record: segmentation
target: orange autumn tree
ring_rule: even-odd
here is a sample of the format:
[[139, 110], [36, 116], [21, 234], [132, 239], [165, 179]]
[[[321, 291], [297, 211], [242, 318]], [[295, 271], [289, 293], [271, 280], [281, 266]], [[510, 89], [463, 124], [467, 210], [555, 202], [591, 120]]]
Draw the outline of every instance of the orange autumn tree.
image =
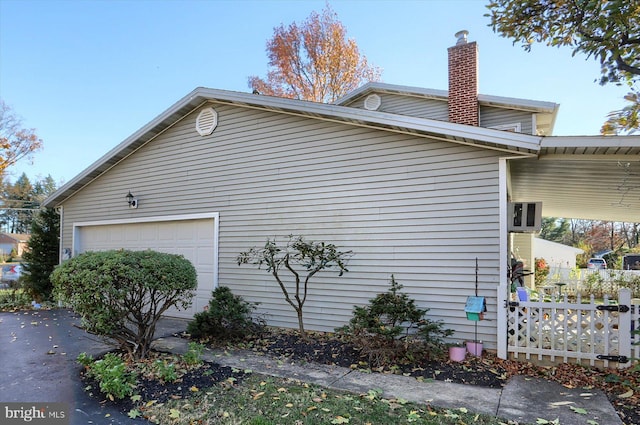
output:
[[35, 129], [26, 129], [22, 128], [22, 123], [20, 119], [14, 112], [4, 101], [0, 100], [0, 176], [2, 176], [7, 168], [23, 158], [38, 150], [42, 147], [42, 141], [35, 133]]
[[379, 80], [381, 73], [379, 68], [369, 65], [365, 56], [361, 55], [355, 40], [347, 38], [345, 28], [338, 19], [336, 14], [328, 5], [320, 14], [313, 12], [302, 25], [293, 23], [286, 27], [282, 24], [274, 30], [273, 38], [266, 42], [270, 68], [266, 80], [256, 76], [248, 77], [249, 86], [255, 91], [261, 94], [327, 103], [332, 102], [366, 82]]

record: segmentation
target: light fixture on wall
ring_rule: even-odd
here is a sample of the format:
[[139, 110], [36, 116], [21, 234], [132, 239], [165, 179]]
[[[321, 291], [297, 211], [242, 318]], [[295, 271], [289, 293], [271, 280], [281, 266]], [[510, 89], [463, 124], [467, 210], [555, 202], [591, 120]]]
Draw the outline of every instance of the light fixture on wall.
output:
[[129, 206], [129, 208], [133, 209], [137, 209], [138, 207], [138, 199], [129, 191], [127, 195], [126, 196], [127, 202]]

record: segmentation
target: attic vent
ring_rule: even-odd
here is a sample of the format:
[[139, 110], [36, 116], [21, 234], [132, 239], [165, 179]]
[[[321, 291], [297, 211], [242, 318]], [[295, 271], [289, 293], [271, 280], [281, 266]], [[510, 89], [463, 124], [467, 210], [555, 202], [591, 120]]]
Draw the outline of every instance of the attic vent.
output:
[[380, 107], [381, 103], [381, 99], [379, 95], [375, 94], [371, 94], [365, 99], [364, 104], [365, 109], [370, 110], [376, 110]]
[[196, 129], [198, 133], [202, 136], [206, 136], [212, 134], [217, 125], [218, 116], [216, 111], [211, 107], [207, 107], [200, 112], [196, 120]]

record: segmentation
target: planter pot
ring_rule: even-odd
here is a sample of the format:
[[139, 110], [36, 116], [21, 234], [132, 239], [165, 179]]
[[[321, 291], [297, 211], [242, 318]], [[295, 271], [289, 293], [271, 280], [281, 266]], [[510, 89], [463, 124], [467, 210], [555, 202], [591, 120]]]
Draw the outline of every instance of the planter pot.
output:
[[483, 347], [483, 343], [481, 342], [476, 342], [468, 341], [466, 342], [467, 352], [470, 354], [474, 356], [480, 356], [482, 355]]
[[449, 357], [451, 361], [460, 362], [465, 361], [466, 351], [464, 347], [454, 346], [449, 348]]

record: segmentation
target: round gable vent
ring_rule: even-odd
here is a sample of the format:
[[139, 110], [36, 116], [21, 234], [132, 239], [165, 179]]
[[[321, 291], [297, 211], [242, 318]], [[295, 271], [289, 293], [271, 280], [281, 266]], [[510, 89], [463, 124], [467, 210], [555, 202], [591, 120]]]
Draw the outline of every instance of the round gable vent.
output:
[[381, 103], [381, 99], [379, 95], [375, 94], [371, 94], [365, 99], [364, 104], [365, 109], [370, 110], [376, 110], [380, 107]]
[[200, 112], [196, 120], [196, 129], [198, 133], [202, 136], [206, 136], [212, 134], [217, 125], [218, 119], [217, 112], [211, 107], [207, 107]]

